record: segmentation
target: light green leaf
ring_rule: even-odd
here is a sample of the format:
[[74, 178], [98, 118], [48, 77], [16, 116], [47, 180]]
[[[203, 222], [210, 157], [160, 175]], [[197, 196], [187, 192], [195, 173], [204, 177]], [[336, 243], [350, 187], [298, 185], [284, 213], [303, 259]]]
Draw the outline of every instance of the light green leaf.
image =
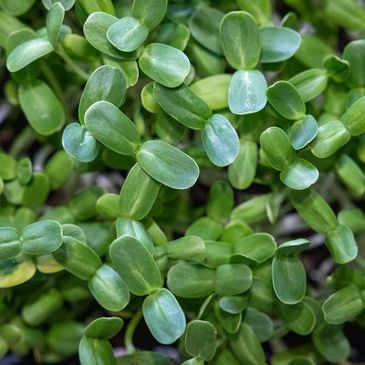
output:
[[249, 70], [245, 71], [241, 70], [234, 73], [229, 86], [228, 95], [228, 103], [230, 111], [235, 114], [241, 115], [255, 113], [263, 109], [267, 102], [266, 92], [267, 88], [267, 84], [264, 76], [260, 71], [254, 70]]
[[123, 325], [123, 320], [118, 317], [99, 317], [88, 324], [84, 331], [85, 335], [91, 338], [108, 339], [113, 338], [121, 329]]
[[288, 135], [295, 150], [299, 150], [303, 148], [309, 144], [317, 135], [318, 131], [318, 126], [317, 122], [312, 115], [306, 115], [303, 119], [299, 120], [292, 125], [288, 131]]
[[179, 122], [191, 129], [202, 129], [204, 126], [212, 116], [212, 112], [208, 105], [186, 86], [184, 85], [174, 89], [170, 89], [155, 83], [153, 90], [153, 97], [163, 110]]
[[[100, 305], [104, 308], [109, 311], [118, 312], [124, 309], [128, 303], [130, 298], [130, 295], [126, 285], [122, 279], [117, 272], [113, 270], [110, 266], [104, 264], [97, 270], [88, 283], [89, 288], [94, 297]], [[91, 336], [87, 332], [86, 335]]]
[[313, 164], [308, 161], [301, 158], [295, 158], [288, 166], [281, 171], [280, 176], [281, 181], [290, 188], [296, 190], [303, 190], [308, 188], [315, 183], [316, 183], [319, 177], [319, 172], [317, 168]]
[[62, 230], [61, 226], [58, 222], [49, 220], [44, 220], [32, 224], [25, 227], [22, 234], [23, 238], [24, 252], [30, 255], [41, 255], [50, 253], [55, 251], [61, 246], [63, 237], [62, 234]]
[[63, 126], [65, 122], [65, 113], [62, 105], [50, 87], [42, 81], [38, 80], [34, 80], [22, 84], [19, 89], [19, 100], [23, 111], [29, 123], [34, 130], [41, 135], [46, 136], [53, 134], [60, 130]]
[[80, 342], [79, 347], [79, 357], [81, 365], [115, 365], [115, 358], [113, 352], [113, 348], [107, 340], [91, 338], [86, 336], [83, 336]]
[[267, 97], [272, 107], [283, 117], [290, 120], [296, 120], [301, 119], [305, 117], [306, 108], [304, 103], [300, 95], [294, 86], [290, 83], [286, 81], [277, 81], [267, 89]]
[[132, 16], [136, 18], [150, 30], [156, 27], [162, 20], [164, 18], [167, 7], [168, 1], [166, 0], [134, 0], [132, 7]]
[[211, 323], [207, 321], [197, 320], [192, 320], [187, 326], [184, 344], [187, 352], [192, 356], [199, 357], [206, 361], [210, 361], [214, 356], [216, 348], [216, 343], [217, 331]]
[[259, 60], [261, 47], [259, 31], [255, 20], [249, 13], [242, 11], [234, 11], [225, 15], [221, 21], [220, 32], [221, 41], [224, 54], [231, 66], [238, 70], [246, 70], [255, 68]]
[[95, 138], [97, 140], [115, 152], [125, 155], [132, 155], [140, 142], [140, 137], [134, 123], [121, 111], [114, 105], [107, 101], [98, 101], [88, 108], [85, 114], [85, 123], [88, 130]]
[[21, 44], [14, 49], [9, 55], [6, 62], [7, 67], [10, 72], [14, 72], [18, 71], [22, 69], [36, 60], [52, 52], [54, 49], [51, 43], [48, 39], [42, 38], [35, 38]]
[[84, 124], [84, 115], [89, 107], [98, 101], [107, 101], [118, 107], [120, 106], [124, 97], [126, 89], [126, 80], [124, 74], [117, 68], [112, 66], [104, 65], [96, 69], [91, 75], [86, 84], [80, 99], [78, 113], [80, 123]]
[[23, 248], [20, 235], [16, 229], [8, 227], [0, 227], [0, 261], [2, 261], [16, 256], [22, 252]]
[[266, 27], [260, 28], [261, 52], [260, 61], [263, 63], [272, 63], [284, 61], [290, 58], [295, 54], [301, 43], [301, 36], [295, 31], [289, 28], [281, 27], [268, 26]]
[[144, 50], [138, 61], [141, 70], [149, 77], [153, 80], [164, 86], [172, 88], [176, 87], [182, 84], [189, 73], [190, 69], [190, 62], [187, 56], [183, 52], [176, 48], [164, 44], [154, 43], [150, 43]]
[[202, 143], [209, 158], [213, 164], [220, 167], [229, 165], [235, 160], [239, 152], [239, 139], [236, 132], [228, 120], [222, 115], [218, 114], [214, 114], [207, 124], [204, 127], [201, 132]]
[[65, 10], [61, 3], [57, 2], [52, 5], [52, 6], [47, 15], [46, 23], [47, 33], [48, 38], [53, 47], [56, 47], [60, 33], [65, 13]]
[[78, 123], [70, 123], [64, 130], [62, 138], [62, 143], [63, 147], [68, 154], [78, 161], [86, 163], [95, 160], [97, 156], [99, 148], [96, 140], [90, 132], [85, 128]]
[[135, 50], [143, 44], [146, 39], [148, 35], [148, 31], [147, 27], [136, 19], [128, 16], [129, 17], [124, 17], [115, 22], [108, 28], [106, 36], [109, 42], [115, 47], [119, 50], [125, 52], [130, 52]]
[[112, 242], [110, 246], [110, 255], [113, 265], [122, 278], [125, 282], [129, 290], [134, 294], [140, 296], [147, 295], [162, 287], [162, 278], [157, 265], [151, 254], [142, 243], [132, 236], [128, 235], [123, 235]]
[[[119, 205], [121, 214], [125, 217], [137, 220], [143, 219], [150, 211], [155, 201], [161, 186], [161, 184], [152, 178], [142, 169], [138, 163], [133, 166], [133, 167], [128, 174], [126, 179], [123, 184], [120, 193]], [[135, 189], [137, 185], [139, 189]]]
[[21, 254], [18, 256], [1, 261], [0, 262], [0, 288], [8, 288], [16, 286], [26, 282], [31, 279], [36, 272], [36, 268], [32, 260], [28, 257]]
[[187, 189], [194, 185], [199, 175], [199, 168], [193, 159], [178, 149], [160, 140], [151, 140], [142, 144], [141, 148], [137, 153], [137, 160], [139, 164], [145, 171], [149, 175], [160, 183], [175, 189]]
[[171, 344], [181, 337], [185, 331], [186, 323], [185, 315], [178, 302], [171, 292], [164, 288], [162, 288], [151, 294], [144, 300], [142, 308], [144, 318], [149, 329], [156, 340], [162, 344]]
[[307, 283], [305, 269], [300, 259], [294, 256], [286, 256], [276, 255], [273, 260], [272, 265], [272, 277], [273, 287], [276, 295], [280, 301], [286, 304], [292, 305], [302, 301], [305, 295]]
[[365, 133], [365, 123], [363, 118], [365, 111], [365, 97], [362, 97], [352, 104], [341, 117], [340, 119], [344, 125], [348, 130], [352, 136], [357, 136], [361, 134]]

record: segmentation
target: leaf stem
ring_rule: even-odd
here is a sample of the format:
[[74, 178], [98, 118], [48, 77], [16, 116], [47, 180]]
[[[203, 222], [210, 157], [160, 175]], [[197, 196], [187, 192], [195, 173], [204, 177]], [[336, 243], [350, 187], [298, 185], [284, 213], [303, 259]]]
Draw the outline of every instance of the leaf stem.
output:
[[13, 143], [9, 151], [9, 154], [15, 158], [19, 156], [20, 152], [27, 149], [33, 142], [35, 138], [34, 137], [34, 133], [30, 126], [26, 126], [17, 137]]
[[140, 309], [141, 310], [137, 311], [130, 321], [126, 330], [124, 340], [125, 345], [127, 354], [131, 354], [136, 351], [135, 347], [133, 343], [133, 336], [136, 329], [142, 317], [142, 310]]
[[76, 64], [72, 59], [65, 51], [61, 46], [59, 47], [57, 47], [56, 52], [70, 67], [73, 71], [85, 81], [87, 81], [89, 77], [89, 75]]

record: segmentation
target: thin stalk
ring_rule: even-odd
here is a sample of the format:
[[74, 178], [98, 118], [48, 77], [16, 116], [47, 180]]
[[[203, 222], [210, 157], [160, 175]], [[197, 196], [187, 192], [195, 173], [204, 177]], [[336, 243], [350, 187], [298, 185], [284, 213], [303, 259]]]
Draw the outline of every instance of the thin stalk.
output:
[[68, 64], [73, 71], [85, 81], [87, 81], [89, 77], [89, 75], [76, 64], [72, 59], [64, 50], [61, 46], [56, 49], [56, 53]]
[[138, 310], [135, 314], [130, 321], [126, 330], [124, 341], [127, 353], [130, 354], [134, 353], [136, 351], [135, 347], [133, 343], [133, 336], [136, 329], [142, 317], [142, 310]]
[[17, 158], [23, 150], [26, 150], [34, 141], [34, 134], [31, 128], [32, 127], [26, 126], [17, 137], [11, 147], [9, 151], [9, 154], [15, 158]]

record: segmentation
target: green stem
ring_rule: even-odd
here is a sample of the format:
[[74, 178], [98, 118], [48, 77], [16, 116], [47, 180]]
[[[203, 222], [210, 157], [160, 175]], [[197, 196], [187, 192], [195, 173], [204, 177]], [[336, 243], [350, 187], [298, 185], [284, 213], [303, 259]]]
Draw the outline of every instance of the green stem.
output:
[[17, 158], [19, 155], [21, 151], [25, 150], [33, 143], [34, 139], [34, 134], [32, 130], [29, 126], [26, 126], [22, 131], [17, 137], [11, 147], [9, 151], [9, 154], [15, 158]]
[[142, 317], [142, 310], [138, 310], [130, 321], [126, 330], [124, 341], [127, 353], [130, 354], [134, 353], [136, 350], [133, 343], [133, 336], [137, 326]]
[[56, 53], [69, 65], [72, 70], [84, 80], [87, 81], [89, 77], [89, 75], [76, 64], [72, 59], [64, 50], [61, 46], [56, 49]]
[[64, 97], [63, 92], [61, 86], [58, 81], [53, 72], [50, 68], [47, 63], [43, 62], [41, 64], [42, 71], [48, 82], [61, 102], [64, 104]]

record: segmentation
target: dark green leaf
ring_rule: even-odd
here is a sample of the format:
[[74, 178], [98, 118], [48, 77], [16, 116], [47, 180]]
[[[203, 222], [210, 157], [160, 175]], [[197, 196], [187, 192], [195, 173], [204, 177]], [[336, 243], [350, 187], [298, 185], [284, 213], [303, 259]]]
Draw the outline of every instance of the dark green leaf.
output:
[[99, 317], [88, 324], [84, 331], [85, 335], [91, 338], [108, 339], [112, 338], [119, 332], [123, 325], [123, 320], [118, 317]]

